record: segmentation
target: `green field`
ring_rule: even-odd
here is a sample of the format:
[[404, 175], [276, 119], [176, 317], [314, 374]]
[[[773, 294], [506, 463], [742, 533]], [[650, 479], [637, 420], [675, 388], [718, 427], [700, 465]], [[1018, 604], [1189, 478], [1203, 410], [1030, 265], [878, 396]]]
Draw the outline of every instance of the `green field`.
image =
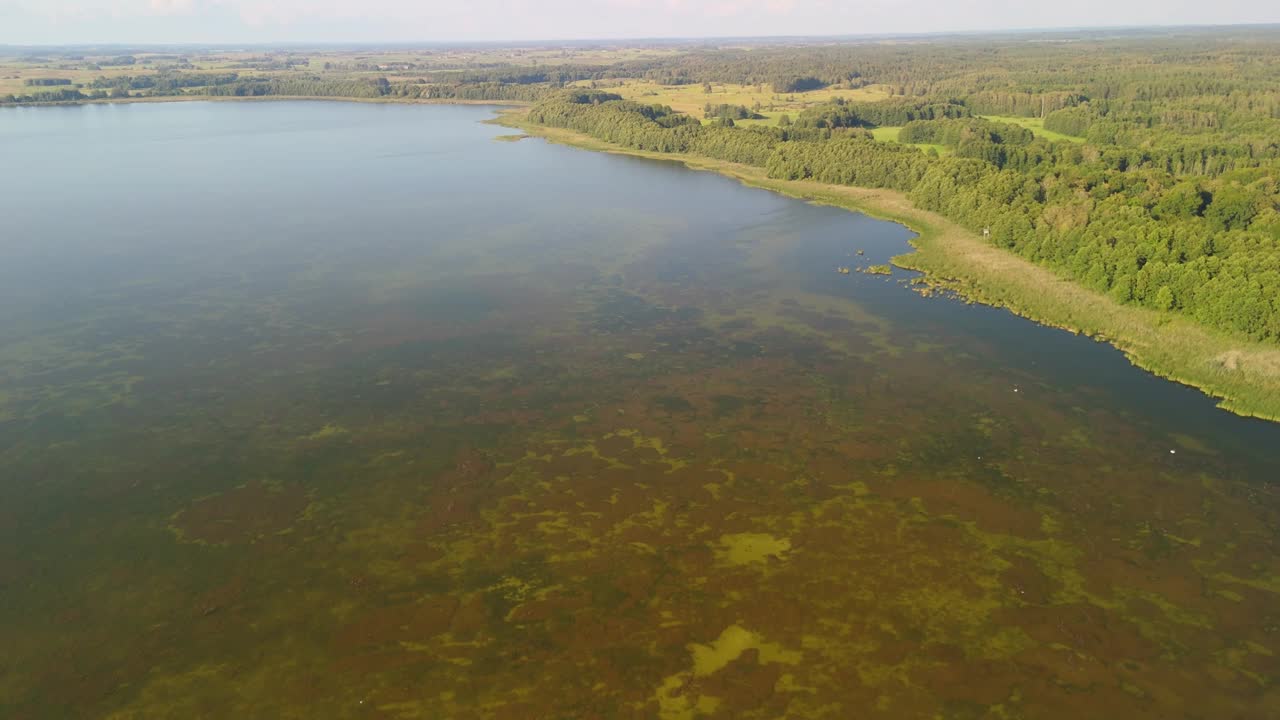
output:
[[1083, 143], [1084, 139], [1045, 129], [1043, 118], [1015, 117], [1009, 116], [983, 115], [985, 119], [993, 121], [1014, 124], [1026, 128], [1036, 135], [1051, 141], [1063, 141], [1075, 143]]
[[[901, 126], [883, 126], [871, 129], [872, 134], [875, 139], [880, 142], [899, 142], [898, 138]], [[952, 153], [951, 149], [946, 146], [941, 144], [919, 143], [912, 143], [913, 146], [926, 150], [931, 148], [936, 151], [939, 155], [946, 155]]]
[[[851, 88], [830, 88], [800, 93], [776, 93], [768, 84], [747, 85], [727, 83], [711, 83], [711, 92], [707, 93], [702, 84], [668, 85], [626, 79], [616, 86], [603, 88], [621, 95], [625, 98], [648, 104], [666, 105], [677, 111], [699, 117], [703, 115], [705, 105], [738, 105], [755, 109], [757, 102], [761, 108], [756, 111], [774, 121], [783, 114], [791, 114], [793, 119], [804, 109], [829, 102], [838, 98], [850, 101], [867, 101], [884, 99], [889, 95], [880, 87]], [[748, 124], [766, 121], [742, 121]]]

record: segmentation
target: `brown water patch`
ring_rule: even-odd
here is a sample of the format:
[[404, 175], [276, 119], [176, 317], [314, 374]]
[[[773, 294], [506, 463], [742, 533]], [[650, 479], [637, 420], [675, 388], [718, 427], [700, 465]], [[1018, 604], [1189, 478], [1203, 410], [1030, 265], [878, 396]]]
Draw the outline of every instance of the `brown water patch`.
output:
[[170, 529], [181, 541], [214, 544], [253, 543], [289, 531], [310, 503], [307, 493], [299, 485], [281, 485], [255, 480], [226, 492], [196, 500], [188, 507], [175, 514], [170, 523]]

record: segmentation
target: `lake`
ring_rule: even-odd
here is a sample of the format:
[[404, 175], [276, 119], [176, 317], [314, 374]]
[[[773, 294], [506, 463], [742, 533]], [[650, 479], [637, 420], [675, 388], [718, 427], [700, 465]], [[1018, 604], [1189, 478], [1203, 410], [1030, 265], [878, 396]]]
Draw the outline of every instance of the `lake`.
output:
[[8, 718], [936, 718], [1262, 718], [1280, 715], [1280, 426], [1228, 415], [1198, 392], [1137, 371], [1115, 349], [992, 309], [920, 293], [911, 272], [860, 272], [910, 249], [905, 227], [772, 194], [682, 166], [576, 150], [533, 139], [500, 143], [491, 108], [305, 102], [225, 102], [31, 108], [0, 110], [0, 252], [0, 716]]

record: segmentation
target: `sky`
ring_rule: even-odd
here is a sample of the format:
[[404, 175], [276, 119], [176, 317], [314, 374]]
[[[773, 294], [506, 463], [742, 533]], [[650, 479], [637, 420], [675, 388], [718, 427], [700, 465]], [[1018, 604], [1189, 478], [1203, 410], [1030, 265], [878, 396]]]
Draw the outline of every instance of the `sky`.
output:
[[1273, 0], [1075, 0], [1068, 2], [1036, 0], [0, 0], [0, 44], [356, 42], [450, 42], [682, 37], [887, 34], [1091, 26], [1280, 23], [1280, 2]]

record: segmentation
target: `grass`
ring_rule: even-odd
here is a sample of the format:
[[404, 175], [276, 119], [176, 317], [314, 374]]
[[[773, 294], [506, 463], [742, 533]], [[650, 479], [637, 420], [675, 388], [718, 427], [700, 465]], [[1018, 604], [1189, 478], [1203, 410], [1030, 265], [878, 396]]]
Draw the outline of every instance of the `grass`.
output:
[[883, 126], [872, 129], [872, 134], [877, 141], [884, 142], [898, 142], [899, 133], [902, 128], [899, 126]]
[[[775, 93], [770, 86], [744, 85], [721, 83], [712, 84], [712, 93], [706, 93], [702, 84], [679, 85], [673, 86], [625, 79], [618, 86], [600, 88], [619, 94], [628, 99], [646, 103], [667, 105], [680, 112], [702, 118], [706, 103], [737, 105], [753, 108], [758, 101], [762, 108], [760, 112], [776, 124], [776, 119], [783, 114], [791, 114], [793, 118], [803, 109], [841, 98], [848, 100], [879, 100], [889, 96], [879, 87], [851, 89], [825, 89], [802, 93]], [[769, 121], [753, 121], [759, 123]]]
[[781, 110], [762, 110], [757, 113], [765, 117], [762, 119], [752, 119], [736, 120], [735, 124], [740, 127], [763, 126], [778, 126], [779, 119], [785, 115], [790, 115], [793, 121], [798, 113]]
[[[902, 126], [884, 126], [871, 129], [874, 139], [880, 142], [899, 142], [899, 133]], [[940, 155], [946, 155], [952, 153], [951, 149], [946, 146], [941, 144], [919, 143], [907, 143], [922, 150], [932, 148]]]
[[572, 131], [529, 124], [518, 110], [505, 115], [502, 123], [553, 142], [593, 150], [681, 162], [693, 169], [718, 172], [747, 184], [803, 199], [841, 207], [903, 224], [916, 231], [915, 252], [894, 258], [893, 264], [925, 273], [930, 282], [952, 290], [973, 301], [1004, 308], [1038, 322], [1105, 341], [1122, 350], [1134, 364], [1161, 377], [1192, 386], [1220, 400], [1219, 407], [1241, 415], [1280, 421], [1280, 348], [1219, 332], [1178, 316], [1118, 303], [1102, 294], [1087, 289], [1046, 268], [995, 247], [940, 215], [914, 207], [902, 192], [772, 179], [760, 168], [693, 156], [629, 150]]
[[1037, 136], [1052, 141], [1062, 141], [1076, 143], [1083, 143], [1084, 139], [1045, 129], [1043, 118], [1033, 118], [1005, 116], [986, 115], [982, 117], [988, 120], [1018, 125], [1027, 129]]

